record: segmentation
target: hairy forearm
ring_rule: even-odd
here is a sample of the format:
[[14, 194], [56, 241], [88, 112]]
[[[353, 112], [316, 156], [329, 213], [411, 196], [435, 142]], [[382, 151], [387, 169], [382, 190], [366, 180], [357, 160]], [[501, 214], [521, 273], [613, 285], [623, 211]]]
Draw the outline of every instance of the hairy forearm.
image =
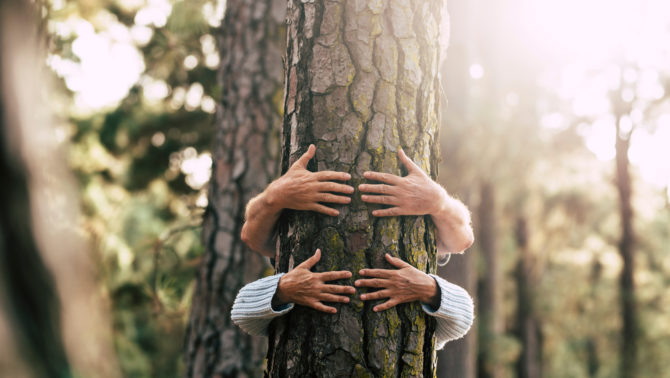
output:
[[438, 210], [430, 215], [436, 227], [438, 252], [461, 253], [471, 246], [474, 240], [474, 236], [471, 224], [470, 214], [466, 206], [460, 201], [452, 197], [444, 189]]
[[283, 209], [274, 197], [271, 184], [266, 190], [257, 196], [250, 200], [246, 208], [245, 219], [241, 234], [242, 241], [250, 248], [261, 253], [266, 256], [271, 257], [275, 257], [274, 232], [275, 225]]

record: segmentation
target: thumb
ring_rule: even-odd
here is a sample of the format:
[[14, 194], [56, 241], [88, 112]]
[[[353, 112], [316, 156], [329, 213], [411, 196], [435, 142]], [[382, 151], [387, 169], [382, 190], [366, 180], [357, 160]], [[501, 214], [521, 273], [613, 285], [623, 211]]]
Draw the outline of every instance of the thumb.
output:
[[314, 255], [309, 258], [300, 264], [299, 263], [298, 268], [311, 269], [319, 261], [321, 256], [321, 252], [320, 249], [317, 249]]
[[400, 269], [405, 267], [412, 266], [411, 265], [398, 258], [394, 257], [393, 258], [390, 254], [386, 253], [385, 256], [388, 262], [395, 267]]
[[299, 167], [305, 169], [306, 169], [309, 162], [314, 156], [315, 155], [316, 147], [312, 144], [311, 143], [307, 150], [293, 165], [293, 167]]
[[414, 172], [419, 171], [423, 172], [419, 166], [418, 166], [407, 156], [402, 148], [398, 149], [398, 154], [399, 158], [408, 171], [410, 173]]

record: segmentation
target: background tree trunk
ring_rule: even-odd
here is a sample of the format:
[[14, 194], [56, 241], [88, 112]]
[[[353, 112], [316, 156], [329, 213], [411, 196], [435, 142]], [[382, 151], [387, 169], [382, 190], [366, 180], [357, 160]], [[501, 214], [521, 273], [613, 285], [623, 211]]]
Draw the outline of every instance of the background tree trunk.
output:
[[518, 217], [515, 229], [515, 237], [520, 256], [517, 263], [516, 272], [518, 306], [517, 313], [517, 333], [522, 345], [521, 354], [517, 365], [518, 378], [538, 378], [542, 376], [542, 345], [540, 324], [535, 312], [535, 288], [539, 285], [539, 280], [533, 269], [534, 262], [529, 249], [528, 223], [524, 215]]
[[620, 123], [623, 115], [626, 114], [621, 99], [620, 92], [617, 92], [618, 96], [614, 95], [614, 109], [616, 116], [616, 140], [615, 144], [616, 158], [616, 185], [619, 196], [619, 205], [621, 225], [621, 238], [619, 242], [619, 250], [623, 263], [620, 278], [622, 325], [621, 376], [626, 378], [636, 376], [637, 343], [637, 329], [634, 276], [635, 265], [634, 252], [635, 237], [633, 227], [633, 210], [631, 201], [632, 189], [632, 183], [629, 170], [630, 165], [628, 154], [632, 130], [622, 131]]
[[219, 33], [219, 46], [222, 56], [219, 75], [222, 97], [217, 111], [213, 171], [209, 193], [209, 204], [204, 218], [203, 235], [206, 252], [197, 279], [185, 347], [186, 376], [202, 377], [207, 376], [257, 376], [262, 374], [262, 363], [267, 343], [265, 339], [248, 335], [230, 321], [230, 311], [236, 294], [243, 285], [260, 277], [270, 268], [264, 257], [246, 248], [239, 238], [246, 203], [265, 188], [278, 172], [281, 101], [283, 73], [281, 59], [285, 44], [285, 30], [284, 21], [286, 5], [283, 0], [228, 0], [226, 14]]
[[[27, 9], [32, 5], [22, 1], [9, 1], [0, 4], [0, 40], [5, 50], [0, 60], [0, 176], [5, 182], [0, 188], [0, 294], [2, 317], [7, 320], [20, 351], [20, 355], [35, 376], [42, 377], [67, 377], [72, 375], [61, 333], [60, 314], [60, 302], [53, 277], [42, 259], [33, 230], [27, 169], [23, 160], [20, 138], [23, 118], [16, 103], [21, 100], [16, 87], [23, 84], [13, 79], [14, 69], [6, 57], [23, 53], [17, 49], [19, 45], [12, 35], [35, 34], [29, 27], [36, 27], [37, 14]], [[12, 29], [8, 26], [26, 25], [20, 30]], [[12, 20], [22, 20], [15, 24]]]
[[496, 341], [502, 333], [502, 318], [500, 308], [500, 268], [498, 262], [496, 219], [497, 215], [495, 195], [495, 190], [491, 182], [482, 182], [480, 202], [477, 210], [478, 244], [481, 255], [484, 272], [480, 278], [478, 290], [479, 336], [480, 354], [478, 372], [480, 377], [501, 377], [502, 370], [497, 357], [498, 352]]
[[[442, 15], [442, 1], [434, 0], [415, 2], [404, 0], [334, 1], [316, 0], [312, 2], [289, 1], [288, 20], [287, 70], [282, 167], [283, 171], [313, 142], [317, 147], [316, 157], [308, 167], [312, 170], [334, 170], [351, 172], [354, 187], [361, 183], [363, 171], [374, 170], [397, 174], [403, 173], [397, 158], [397, 147], [403, 147], [409, 156], [433, 176], [437, 175], [439, 84], [438, 77], [440, 24]], [[371, 310], [376, 303], [365, 303], [354, 297], [349, 305], [337, 305], [338, 315], [329, 315], [299, 307], [275, 321], [271, 327], [267, 374], [271, 376], [435, 376], [434, 320], [424, 314], [418, 303], [401, 305], [378, 314]], [[390, 268], [382, 256], [386, 252], [398, 256], [427, 272], [434, 272], [436, 267], [436, 250], [432, 224], [427, 217], [398, 217], [375, 219], [356, 192], [349, 206], [339, 207], [340, 215], [334, 218], [303, 212], [286, 212], [281, 222], [281, 250], [276, 269], [283, 272], [303, 261], [319, 247], [323, 252], [321, 260], [315, 267], [316, 271], [349, 270], [355, 273], [349, 284], [357, 277], [359, 269], [366, 267]]]

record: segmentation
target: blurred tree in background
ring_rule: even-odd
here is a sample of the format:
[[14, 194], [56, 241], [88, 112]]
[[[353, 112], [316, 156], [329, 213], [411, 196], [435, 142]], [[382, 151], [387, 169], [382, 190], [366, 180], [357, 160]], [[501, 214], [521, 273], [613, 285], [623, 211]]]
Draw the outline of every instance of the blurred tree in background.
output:
[[[670, 115], [669, 86], [670, 9], [664, 0], [606, 2], [512, 0], [498, 5], [480, 0], [449, 0], [453, 38], [442, 73], [447, 100], [441, 132], [443, 161], [439, 175], [447, 190], [466, 202], [475, 215], [477, 244], [463, 255], [453, 256], [443, 273], [446, 278], [465, 286], [477, 299], [477, 327], [464, 340], [450, 343], [437, 371], [447, 376], [608, 377], [621, 375], [623, 345], [637, 341], [630, 377], [670, 377], [667, 357], [670, 353], [670, 212], [669, 171]], [[53, 134], [67, 148], [70, 164], [77, 177], [83, 205], [82, 234], [89, 236], [100, 273], [100, 289], [110, 300], [116, 351], [125, 376], [182, 376], [184, 369], [181, 354], [197, 268], [202, 261], [201, 218], [209, 203], [204, 189], [211, 175], [214, 112], [224, 90], [216, 77], [221, 61], [216, 37], [225, 7], [224, 2], [161, 0], [51, 0], [47, 25], [50, 52], [47, 63], [58, 78], [49, 100], [60, 117]], [[617, 138], [627, 150], [619, 150], [619, 159], [628, 158], [630, 223], [621, 222], [615, 167]], [[627, 265], [619, 253], [624, 229], [636, 234], [630, 250], [636, 263]], [[635, 311], [634, 322], [623, 321], [623, 298]], [[624, 266], [630, 271], [622, 289], [620, 278]], [[634, 286], [635, 297], [624, 292]]]
[[213, 173], [209, 188], [209, 204], [203, 224], [203, 238], [205, 242], [205, 256], [198, 273], [185, 347], [186, 376], [193, 377], [211, 376], [260, 376], [268, 344], [266, 338], [250, 336], [232, 323], [230, 316], [232, 305], [239, 290], [246, 284], [272, 272], [268, 259], [247, 247], [240, 238], [247, 202], [262, 191], [277, 176], [279, 167], [280, 133], [284, 77], [282, 59], [286, 46], [285, 24], [286, 4], [284, 0], [228, 0], [223, 24], [217, 32], [222, 58], [217, 79], [222, 93], [215, 122], [216, 134], [213, 155]]

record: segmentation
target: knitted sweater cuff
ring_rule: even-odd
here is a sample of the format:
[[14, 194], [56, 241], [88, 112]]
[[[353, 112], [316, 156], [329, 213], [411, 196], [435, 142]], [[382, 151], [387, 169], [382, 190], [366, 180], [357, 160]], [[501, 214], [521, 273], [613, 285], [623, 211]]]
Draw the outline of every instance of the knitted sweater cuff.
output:
[[436, 332], [438, 350], [448, 341], [463, 337], [469, 330], [474, 320], [474, 307], [472, 299], [465, 289], [457, 285], [450, 283], [437, 275], [429, 274], [436, 281], [441, 292], [440, 308], [434, 309], [427, 305], [422, 303], [422, 307], [425, 312], [430, 315], [438, 318], [438, 326]]
[[236, 298], [231, 313], [231, 318], [233, 322], [245, 331], [253, 335], [264, 335], [271, 320], [288, 312], [293, 309], [294, 303], [285, 304], [277, 308], [272, 308], [272, 300], [276, 292], [280, 278], [285, 274], [283, 273], [263, 278], [248, 284], [241, 289]]

